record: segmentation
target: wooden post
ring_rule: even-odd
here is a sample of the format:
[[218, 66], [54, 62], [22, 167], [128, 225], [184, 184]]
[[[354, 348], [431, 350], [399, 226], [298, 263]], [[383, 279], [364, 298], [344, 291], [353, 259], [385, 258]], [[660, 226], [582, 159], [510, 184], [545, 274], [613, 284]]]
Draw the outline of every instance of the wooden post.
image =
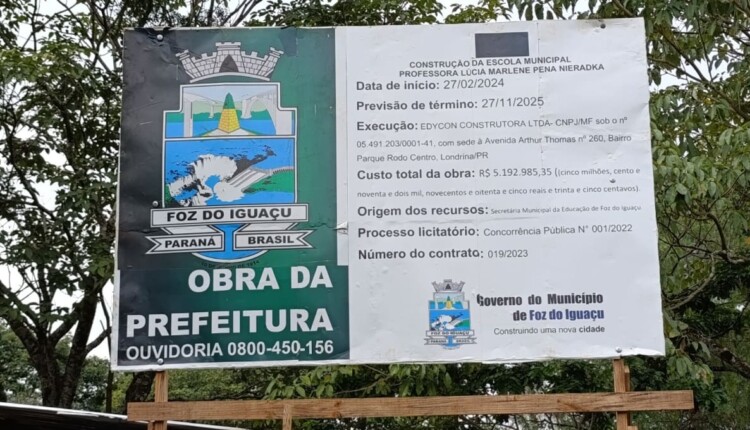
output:
[[285, 404], [283, 408], [283, 412], [282, 423], [283, 423], [282, 430], [292, 430], [292, 406], [289, 404]]
[[[154, 397], [155, 403], [164, 403], [168, 402], [168, 376], [166, 371], [156, 372], [154, 384]], [[148, 425], [148, 430], [167, 430], [167, 421], [150, 421]]]
[[[622, 393], [629, 392], [631, 388], [630, 383], [630, 372], [629, 367], [625, 364], [624, 359], [621, 358], [613, 360], [614, 391], [617, 393]], [[631, 412], [616, 412], [616, 430], [638, 430], [637, 426], [632, 426], [631, 416]]]

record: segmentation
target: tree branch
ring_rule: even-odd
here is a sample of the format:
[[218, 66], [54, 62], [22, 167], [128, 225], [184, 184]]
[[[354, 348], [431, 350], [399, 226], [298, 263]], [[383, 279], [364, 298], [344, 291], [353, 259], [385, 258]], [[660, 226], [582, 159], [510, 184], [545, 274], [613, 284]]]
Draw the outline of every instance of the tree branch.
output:
[[229, 22], [233, 16], [237, 15], [237, 18], [232, 22], [231, 26], [235, 27], [241, 24], [244, 19], [250, 14], [261, 1], [262, 0], [243, 0], [236, 8], [225, 17], [221, 23], [222, 26]]
[[714, 84], [704, 76], [700, 69], [695, 62], [695, 61], [690, 58], [666, 32], [664, 29], [660, 29], [659, 32], [667, 43], [679, 54], [681, 58], [690, 65], [699, 78], [700, 79], [692, 78], [695, 80], [703, 83], [717, 95], [726, 101], [728, 106], [739, 116], [746, 121], [750, 120], [748, 116], [741, 111], [726, 94], [716, 88]]
[[77, 321], [77, 326], [70, 345], [70, 350], [65, 365], [64, 376], [61, 387], [60, 400], [61, 407], [70, 407], [72, 404], [88, 350], [88, 338], [91, 331], [96, 311], [100, 291], [104, 284], [101, 280], [96, 280], [89, 278], [82, 281], [81, 291], [84, 291], [84, 296], [79, 303], [79, 313]]
[[18, 178], [27, 194], [29, 195], [35, 207], [48, 216], [49, 216], [51, 221], [56, 221], [57, 219], [54, 213], [43, 205], [38, 198], [38, 193], [34, 188], [18, 164], [17, 155], [15, 149], [15, 126], [11, 129], [8, 128], [6, 124], [3, 124], [3, 129], [6, 135], [6, 140], [8, 151], [8, 162], [16, 173], [16, 177]]
[[215, 4], [215, 0], [210, 0], [208, 12], [207, 10], [207, 26], [212, 26], [213, 22], [213, 16]]
[[715, 276], [715, 264], [712, 258], [712, 264], [710, 273], [706, 279], [700, 284], [684, 292], [677, 295], [678, 296], [669, 297], [668, 300], [677, 300], [677, 302], [672, 304], [668, 305], [667, 310], [675, 310], [680, 308], [688, 303], [693, 300], [693, 298], [706, 288], [713, 280]]
[[26, 330], [32, 330], [27, 325], [26, 321], [18, 315], [17, 316], [13, 316], [11, 311], [14, 307], [21, 313], [27, 317], [32, 322], [34, 326], [39, 326], [39, 321], [37, 315], [29, 305], [21, 300], [0, 280], [0, 314], [9, 324], [14, 320], [23, 325]]
[[745, 360], [732, 351], [720, 344], [715, 340], [699, 333], [694, 333], [694, 336], [706, 344], [713, 355], [715, 356], [728, 368], [747, 379], [750, 379], [750, 363]]
[[81, 288], [84, 292], [84, 297], [73, 306], [73, 310], [66, 316], [63, 319], [61, 323], [50, 335], [50, 339], [55, 343], [59, 342], [76, 324], [90, 312], [91, 302], [92, 301], [91, 297], [93, 294], [94, 300], [94, 307], [96, 304], [96, 298], [105, 282], [101, 280], [102, 284], [96, 291], [91, 291], [85, 287], [85, 283], [95, 283], [89, 278], [86, 279], [81, 281], [82, 286]]
[[635, 15], [631, 12], [622, 4], [620, 0], [613, 0], [613, 3], [618, 9], [629, 17], [634, 17]]
[[93, 350], [99, 346], [104, 339], [108, 338], [111, 333], [111, 327], [108, 327], [100, 333], [96, 338], [86, 345], [85, 353], [87, 355]]

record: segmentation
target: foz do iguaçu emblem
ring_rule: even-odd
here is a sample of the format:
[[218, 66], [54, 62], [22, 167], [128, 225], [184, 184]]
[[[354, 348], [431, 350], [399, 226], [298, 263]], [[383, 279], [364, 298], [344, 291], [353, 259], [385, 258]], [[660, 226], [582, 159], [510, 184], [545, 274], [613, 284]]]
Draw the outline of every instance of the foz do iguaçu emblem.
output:
[[216, 51], [197, 58], [187, 51], [177, 54], [191, 83], [180, 87], [180, 110], [164, 112], [162, 176], [163, 197], [161, 207], [151, 210], [151, 227], [162, 229], [166, 234], [148, 237], [154, 244], [148, 254], [189, 253], [208, 261], [228, 263], [253, 259], [272, 249], [310, 248], [305, 239], [311, 230], [293, 230], [296, 224], [308, 220], [308, 205], [297, 203], [297, 109], [280, 106], [281, 85], [269, 80], [283, 52], [272, 48], [263, 56], [242, 51], [239, 42], [216, 42]]
[[464, 282], [456, 282], [449, 279], [440, 282], [432, 282], [434, 288], [433, 299], [429, 301], [429, 328], [426, 332], [426, 345], [440, 345], [447, 349], [455, 349], [463, 345], [476, 343], [475, 332], [471, 328], [470, 303], [465, 299], [463, 291]]

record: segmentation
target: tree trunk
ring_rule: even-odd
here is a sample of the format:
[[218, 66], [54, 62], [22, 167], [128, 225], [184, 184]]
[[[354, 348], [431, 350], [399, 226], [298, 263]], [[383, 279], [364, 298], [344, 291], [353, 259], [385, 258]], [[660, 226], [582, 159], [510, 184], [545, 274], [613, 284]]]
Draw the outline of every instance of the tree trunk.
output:
[[[105, 281], [88, 279], [84, 287], [85, 294], [80, 303], [79, 317], [65, 366], [65, 371], [61, 379], [62, 384], [60, 388], [61, 393], [59, 407], [70, 408], [73, 402], [88, 352], [88, 340], [96, 313], [99, 292]], [[97, 285], [100, 281], [102, 285]]]
[[36, 370], [39, 378], [43, 405], [51, 407], [60, 407], [60, 374], [54, 345], [50, 345], [45, 338], [40, 343], [39, 348], [29, 352], [29, 356], [32, 364]]
[[126, 391], [126, 405], [130, 402], [142, 402], [146, 400], [150, 394], [155, 375], [155, 371], [148, 371], [144, 372], [138, 372], [133, 375], [133, 378]]
[[107, 376], [106, 389], [105, 412], [108, 413], [112, 413], [113, 388], [114, 373], [109, 369]]

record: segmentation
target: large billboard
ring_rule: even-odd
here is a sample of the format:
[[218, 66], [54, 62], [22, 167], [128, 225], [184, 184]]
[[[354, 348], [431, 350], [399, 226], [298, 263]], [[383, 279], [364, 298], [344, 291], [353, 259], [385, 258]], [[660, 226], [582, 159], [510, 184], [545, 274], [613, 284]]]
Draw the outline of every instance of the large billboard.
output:
[[125, 34], [123, 122], [119, 180], [115, 334], [112, 349], [114, 367], [120, 370], [353, 363], [434, 362], [510, 362], [559, 358], [602, 358], [623, 355], [664, 353], [650, 140], [644, 28], [640, 18], [602, 21], [560, 21], [424, 26], [379, 27], [222, 29], [132, 30]]

